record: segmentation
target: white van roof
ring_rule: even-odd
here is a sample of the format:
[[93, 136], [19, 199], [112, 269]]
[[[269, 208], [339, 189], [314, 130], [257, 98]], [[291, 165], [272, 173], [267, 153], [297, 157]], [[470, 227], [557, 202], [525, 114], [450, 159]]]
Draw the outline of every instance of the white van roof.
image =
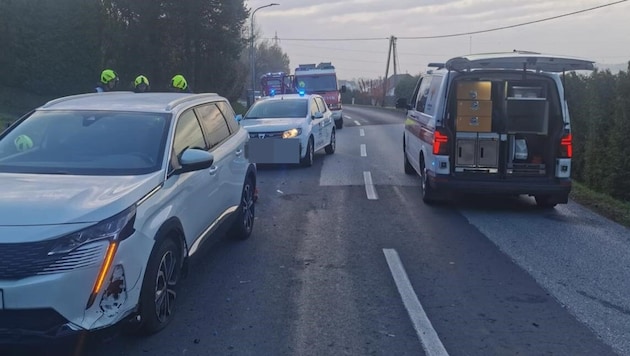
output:
[[445, 65], [445, 69], [459, 71], [477, 69], [502, 69], [521, 70], [526, 69], [547, 72], [557, 72], [579, 70], [594, 70], [594, 61], [573, 57], [552, 55], [530, 52], [509, 52], [505, 53], [499, 53], [479, 54], [456, 57], [447, 61]]

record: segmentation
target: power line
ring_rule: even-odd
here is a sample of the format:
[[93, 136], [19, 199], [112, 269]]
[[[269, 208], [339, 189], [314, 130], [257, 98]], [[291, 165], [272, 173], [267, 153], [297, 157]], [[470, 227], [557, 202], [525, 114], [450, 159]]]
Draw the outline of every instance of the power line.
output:
[[404, 37], [397, 37], [400, 39], [431, 39], [471, 35], [513, 28], [527, 25], [551, 20], [574, 15], [618, 4], [629, 0], [621, 0], [616, 2], [597, 6], [590, 8], [550, 17], [521, 23], [513, 25], [505, 26], [489, 29], [477, 31], [433, 36]]
[[[471, 35], [496, 31], [518, 27], [538, 23], [587, 12], [619, 4], [629, 0], [621, 0], [616, 2], [600, 5], [585, 9], [563, 14], [536, 20], [511, 25], [476, 31], [441, 35], [405, 37], [396, 37], [399, 39], [411, 40], [416, 39], [433, 39], [451, 37], [467, 36]], [[292, 38], [280, 38], [280, 40], [287, 41], [366, 41], [385, 40], [389, 40], [389, 37], [371, 37], [369, 38]]]

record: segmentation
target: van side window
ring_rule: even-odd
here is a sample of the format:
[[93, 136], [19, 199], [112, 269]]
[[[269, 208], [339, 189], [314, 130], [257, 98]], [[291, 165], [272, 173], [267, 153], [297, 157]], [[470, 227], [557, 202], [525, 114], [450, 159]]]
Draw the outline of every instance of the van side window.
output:
[[418, 98], [416, 102], [415, 110], [419, 112], [425, 112], [426, 103], [428, 96], [429, 92], [429, 88], [432, 80], [432, 77], [424, 77], [421, 84], [420, 85], [418, 93]]
[[426, 101], [426, 105], [424, 109], [424, 113], [433, 116], [435, 112], [435, 109], [438, 99], [441, 82], [442, 77], [437, 76], [432, 78], [431, 84], [429, 88], [428, 97]]

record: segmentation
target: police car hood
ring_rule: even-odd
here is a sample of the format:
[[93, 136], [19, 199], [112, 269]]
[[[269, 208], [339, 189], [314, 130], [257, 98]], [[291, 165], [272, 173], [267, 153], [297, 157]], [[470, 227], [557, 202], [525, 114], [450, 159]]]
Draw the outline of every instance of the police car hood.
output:
[[246, 119], [241, 121], [241, 126], [247, 129], [247, 131], [251, 133], [264, 132], [272, 132], [283, 131], [298, 128], [304, 124], [305, 118], [301, 117], [302, 118], [266, 118]]
[[0, 173], [0, 227], [15, 226], [25, 226], [84, 223], [101, 221], [121, 212], [135, 203], [160, 184], [164, 173], [158, 172], [139, 176], [88, 176]]

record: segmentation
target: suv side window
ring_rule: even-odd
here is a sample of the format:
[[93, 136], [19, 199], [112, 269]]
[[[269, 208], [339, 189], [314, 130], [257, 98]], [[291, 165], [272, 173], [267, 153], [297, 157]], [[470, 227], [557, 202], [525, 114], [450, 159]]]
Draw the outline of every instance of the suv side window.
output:
[[173, 151], [176, 156], [179, 156], [185, 148], [194, 148], [207, 149], [207, 145], [203, 135], [203, 132], [199, 122], [193, 110], [192, 109], [183, 113], [178, 120], [175, 132], [173, 147]]
[[216, 104], [219, 108], [226, 120], [231, 133], [234, 133], [238, 131], [240, 127], [236, 121], [235, 116], [236, 116], [234, 111], [232, 107], [227, 103], [223, 101], [218, 101], [220, 102], [216, 102]]
[[208, 142], [210, 149], [212, 149], [225, 140], [231, 135], [225, 118], [219, 109], [213, 102], [209, 104], [203, 105], [195, 109], [205, 130], [206, 138]]
[[415, 110], [419, 112], [425, 112], [426, 102], [428, 97], [430, 84], [431, 84], [432, 77], [424, 77], [421, 84], [420, 85], [418, 93], [417, 101], [415, 106]]

